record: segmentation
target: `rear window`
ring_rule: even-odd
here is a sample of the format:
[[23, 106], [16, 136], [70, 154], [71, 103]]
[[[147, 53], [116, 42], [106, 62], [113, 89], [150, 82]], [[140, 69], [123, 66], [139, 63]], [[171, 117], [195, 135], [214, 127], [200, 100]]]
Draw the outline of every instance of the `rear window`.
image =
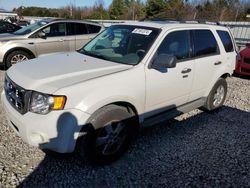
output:
[[88, 33], [87, 29], [86, 24], [82, 23], [75, 23], [75, 34], [78, 35], [84, 34], [88, 34]]
[[217, 42], [213, 34], [210, 30], [193, 30], [194, 42], [194, 47], [195, 55], [196, 57], [203, 56], [214, 55], [219, 53], [218, 48]]
[[226, 52], [230, 52], [234, 51], [233, 44], [230, 36], [228, 32], [226, 31], [217, 30], [217, 32], [223, 44], [224, 48]]

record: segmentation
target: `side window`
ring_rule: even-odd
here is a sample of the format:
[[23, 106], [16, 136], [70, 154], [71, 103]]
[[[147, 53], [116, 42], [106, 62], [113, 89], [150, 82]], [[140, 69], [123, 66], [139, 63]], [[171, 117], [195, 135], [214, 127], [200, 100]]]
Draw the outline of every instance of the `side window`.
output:
[[195, 30], [193, 31], [194, 35], [194, 47], [195, 55], [196, 57], [208, 55], [212, 55], [217, 54], [219, 53], [218, 49], [218, 45], [216, 40], [213, 34], [210, 30]]
[[75, 23], [67, 23], [66, 27], [67, 33], [66, 35], [69, 35], [67, 36], [71, 35], [75, 35]]
[[234, 50], [232, 41], [230, 36], [228, 32], [227, 31], [217, 30], [217, 32], [223, 44], [224, 48], [226, 52], [233, 52]]
[[14, 30], [14, 26], [10, 24], [5, 25], [7, 26], [7, 30], [10, 31]]
[[189, 58], [190, 56], [189, 50], [190, 48], [189, 31], [185, 30], [187, 31], [178, 31], [172, 32], [166, 36], [166, 37], [158, 49], [157, 52], [158, 56], [160, 54], [168, 54], [176, 56], [177, 60], [183, 60]]
[[51, 25], [50, 25], [42, 30], [45, 34], [46, 32], [47, 37], [54, 37], [61, 36], [65, 36], [65, 30], [66, 32], [65, 23], [55, 23]]
[[6, 29], [6, 24], [5, 23], [1, 23], [0, 21], [0, 31], [6, 31], [7, 27]]
[[101, 29], [101, 27], [96, 25], [87, 24], [88, 28], [90, 34], [94, 33], [98, 33]]
[[84, 34], [88, 34], [88, 33], [87, 29], [86, 24], [80, 23], [75, 23], [75, 34], [78, 35]]

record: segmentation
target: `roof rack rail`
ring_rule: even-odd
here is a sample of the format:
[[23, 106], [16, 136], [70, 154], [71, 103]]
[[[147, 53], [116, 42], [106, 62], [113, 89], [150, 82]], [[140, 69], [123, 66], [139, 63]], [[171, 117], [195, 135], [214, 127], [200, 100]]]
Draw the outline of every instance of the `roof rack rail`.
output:
[[168, 19], [156, 18], [150, 19], [144, 18], [139, 21], [156, 21], [167, 22], [171, 22], [186, 23], [195, 24], [193, 23], [202, 24], [217, 25], [222, 25], [218, 22], [214, 22], [205, 20], [195, 19]]
[[152, 21], [157, 22], [155, 21], [160, 22], [179, 22], [179, 20], [174, 19], [170, 19], [156, 18], [151, 19], [145, 18], [143, 18], [139, 20], [140, 22], [147, 21]]
[[188, 20], [183, 19], [185, 20], [180, 20], [180, 23], [194, 23], [205, 24], [216, 25], [220, 25], [220, 23], [219, 22], [215, 22], [199, 19], [188, 19], [190, 20], [186, 19]]

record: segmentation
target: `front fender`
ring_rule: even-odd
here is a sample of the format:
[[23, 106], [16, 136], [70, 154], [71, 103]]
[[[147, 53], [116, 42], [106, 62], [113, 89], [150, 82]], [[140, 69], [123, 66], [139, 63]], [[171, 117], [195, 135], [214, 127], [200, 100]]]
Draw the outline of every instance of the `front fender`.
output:
[[129, 103], [134, 106], [138, 114], [140, 115], [144, 113], [145, 101], [145, 84], [144, 65], [138, 65], [138, 66], [128, 70], [115, 73], [97, 78], [64, 88], [58, 90], [55, 94], [67, 96], [67, 100], [65, 108], [75, 108], [89, 114], [93, 114], [97, 110], [104, 106], [112, 103], [123, 102]]
[[4, 60], [6, 58], [9, 53], [15, 50], [21, 50], [28, 51], [34, 55], [36, 58], [36, 54], [35, 45], [31, 43], [30, 45], [29, 42], [24, 42], [26, 43], [20, 42], [8, 41], [10, 42], [8, 42], [1, 47], [1, 52], [0, 52], [2, 55]]

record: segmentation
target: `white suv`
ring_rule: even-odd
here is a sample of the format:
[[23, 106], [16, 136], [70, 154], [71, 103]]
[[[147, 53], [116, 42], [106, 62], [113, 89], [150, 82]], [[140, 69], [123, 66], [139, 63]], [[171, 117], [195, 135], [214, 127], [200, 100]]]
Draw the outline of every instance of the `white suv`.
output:
[[138, 23], [114, 25], [104, 31], [77, 52], [73, 52], [42, 57], [17, 64], [10, 68], [6, 74], [2, 99], [10, 125], [25, 142], [43, 149], [47, 149], [61, 153], [68, 153], [77, 150], [79, 154], [94, 163], [104, 164], [116, 160], [126, 149], [139, 130], [139, 125], [149, 125], [201, 107], [210, 111], [222, 106], [226, 97], [227, 89], [226, 78], [232, 74], [235, 66], [236, 54], [234, 41], [228, 29], [217, 25], [201, 24], [150, 22], [138, 22]]

